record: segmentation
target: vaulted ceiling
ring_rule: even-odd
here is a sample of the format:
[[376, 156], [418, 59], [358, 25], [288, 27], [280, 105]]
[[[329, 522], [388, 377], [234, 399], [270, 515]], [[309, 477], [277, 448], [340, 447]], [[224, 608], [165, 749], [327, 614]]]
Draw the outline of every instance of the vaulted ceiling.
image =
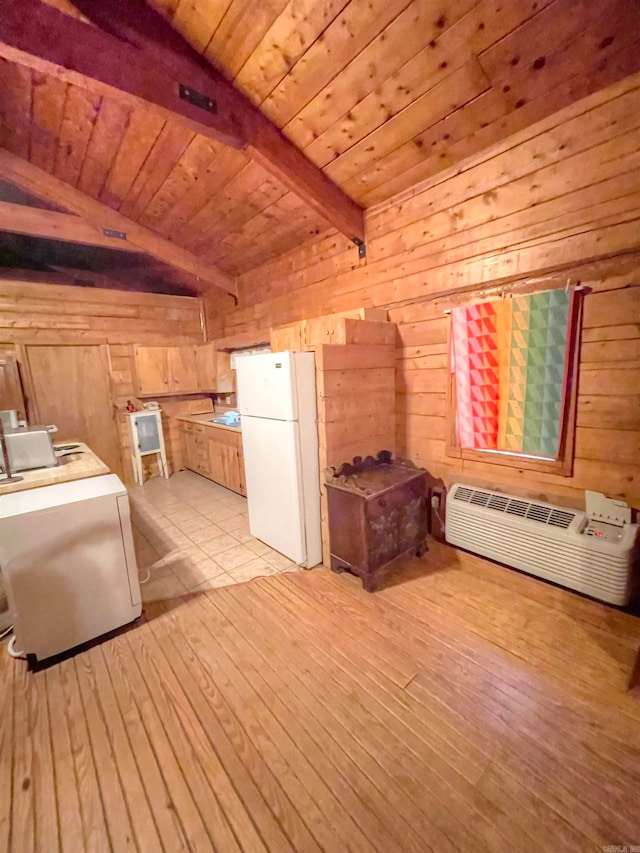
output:
[[[592, 92], [640, 69], [640, 4], [626, 0], [147, 0], [188, 42], [272, 121], [338, 188], [364, 208], [383, 201]], [[331, 226], [330, 220], [246, 150], [227, 146], [178, 119], [159, 114], [156, 109], [97, 92], [33, 67], [6, 60], [0, 61], [0, 146], [233, 276], [259, 265]], [[59, 9], [77, 14], [88, 2], [46, 0]]]

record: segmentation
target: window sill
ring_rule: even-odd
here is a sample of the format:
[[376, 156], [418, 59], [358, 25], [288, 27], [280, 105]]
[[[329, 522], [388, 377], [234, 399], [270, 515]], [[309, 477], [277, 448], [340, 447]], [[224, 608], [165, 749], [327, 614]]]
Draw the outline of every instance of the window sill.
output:
[[571, 459], [544, 460], [517, 454], [496, 453], [489, 451], [463, 449], [448, 444], [446, 451], [446, 455], [451, 458], [459, 459], [497, 465], [527, 471], [549, 474], [553, 474], [563, 477], [571, 477], [573, 468]]

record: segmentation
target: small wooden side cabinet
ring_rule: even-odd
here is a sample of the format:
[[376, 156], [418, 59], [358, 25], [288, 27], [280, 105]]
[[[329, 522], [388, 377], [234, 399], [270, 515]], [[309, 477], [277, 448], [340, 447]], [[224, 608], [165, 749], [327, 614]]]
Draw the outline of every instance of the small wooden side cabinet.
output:
[[426, 483], [427, 472], [404, 460], [393, 460], [389, 452], [381, 451], [377, 458], [355, 459], [353, 465], [345, 464], [338, 470], [328, 468], [326, 480], [328, 503], [331, 569], [335, 571], [347, 570], [360, 577], [366, 591], [375, 592], [388, 565], [398, 557], [414, 553], [420, 557], [426, 549], [427, 526]]
[[131, 442], [131, 458], [136, 484], [144, 485], [144, 475], [143, 458], [154, 454], [157, 458], [160, 472], [164, 478], [168, 478], [169, 474], [160, 409], [137, 411], [126, 415], [129, 422]]

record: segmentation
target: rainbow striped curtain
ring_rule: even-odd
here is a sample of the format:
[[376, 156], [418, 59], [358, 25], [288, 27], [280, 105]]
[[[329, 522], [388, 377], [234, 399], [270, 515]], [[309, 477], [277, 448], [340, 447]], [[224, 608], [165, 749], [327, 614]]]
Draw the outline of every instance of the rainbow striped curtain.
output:
[[456, 308], [452, 313], [452, 341], [451, 368], [455, 375], [457, 436], [460, 448], [501, 451], [555, 458], [559, 453], [569, 361], [568, 354], [574, 289], [556, 290]]

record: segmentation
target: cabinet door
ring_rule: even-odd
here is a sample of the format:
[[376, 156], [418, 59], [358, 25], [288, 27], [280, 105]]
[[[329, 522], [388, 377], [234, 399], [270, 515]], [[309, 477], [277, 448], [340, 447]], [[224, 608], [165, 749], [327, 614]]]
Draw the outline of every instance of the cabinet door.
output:
[[270, 346], [272, 352], [281, 352], [290, 350], [301, 351], [304, 349], [303, 340], [303, 323], [301, 322], [270, 329]]
[[344, 344], [344, 325], [343, 318], [333, 315], [325, 316], [305, 321], [304, 336], [304, 344], [306, 349], [313, 349], [317, 346], [323, 344]]
[[209, 450], [209, 465], [210, 477], [215, 481], [226, 486], [224, 479], [224, 464], [223, 460], [224, 444], [216, 440], [215, 437], [210, 437], [208, 442]]
[[185, 467], [191, 470], [194, 470], [195, 458], [195, 446], [194, 437], [190, 432], [184, 431], [184, 463]]
[[189, 463], [188, 467], [192, 470], [199, 471], [201, 461], [201, 447], [198, 440], [199, 436], [194, 433], [190, 433], [188, 440], [188, 457]]
[[189, 450], [188, 448], [189, 434], [184, 423], [179, 423], [179, 431], [180, 447], [181, 459], [178, 468], [189, 468]]
[[8, 357], [0, 357], [0, 410], [16, 410], [18, 413], [18, 418], [22, 420], [26, 419], [26, 410], [17, 359]]
[[155, 413], [151, 414], [145, 413], [140, 413], [133, 416], [131, 420], [134, 431], [134, 436], [133, 440], [137, 441], [138, 447], [141, 454], [159, 452], [161, 448], [159, 428], [159, 420]]
[[215, 355], [216, 367], [216, 386], [215, 391], [219, 393], [234, 393], [236, 389], [235, 380], [235, 372], [231, 368], [231, 360], [230, 353], [216, 351]]
[[241, 442], [240, 443], [237, 452], [238, 457], [239, 475], [239, 493], [244, 496], [246, 496], [246, 484], [244, 463], [243, 450]]
[[222, 456], [223, 460], [223, 470], [225, 481], [224, 485], [236, 492], [241, 492], [241, 482], [239, 458], [238, 448], [231, 445], [225, 445]]
[[134, 350], [136, 393], [140, 396], [151, 396], [159, 394], [166, 394], [170, 391], [169, 384], [169, 370], [168, 347], [145, 347], [135, 345]]
[[215, 346], [212, 342], [208, 344], [198, 345], [196, 348], [196, 366], [198, 389], [204, 392], [216, 392], [216, 359]]
[[222, 485], [240, 494], [244, 494], [244, 486], [243, 467], [241, 466], [239, 442], [240, 436], [226, 434], [224, 438], [213, 436], [209, 438], [209, 457], [210, 477]]
[[196, 345], [191, 346], [173, 347], [168, 348], [169, 380], [169, 390], [176, 393], [181, 393], [196, 392], [198, 389], [198, 381], [196, 365]]

